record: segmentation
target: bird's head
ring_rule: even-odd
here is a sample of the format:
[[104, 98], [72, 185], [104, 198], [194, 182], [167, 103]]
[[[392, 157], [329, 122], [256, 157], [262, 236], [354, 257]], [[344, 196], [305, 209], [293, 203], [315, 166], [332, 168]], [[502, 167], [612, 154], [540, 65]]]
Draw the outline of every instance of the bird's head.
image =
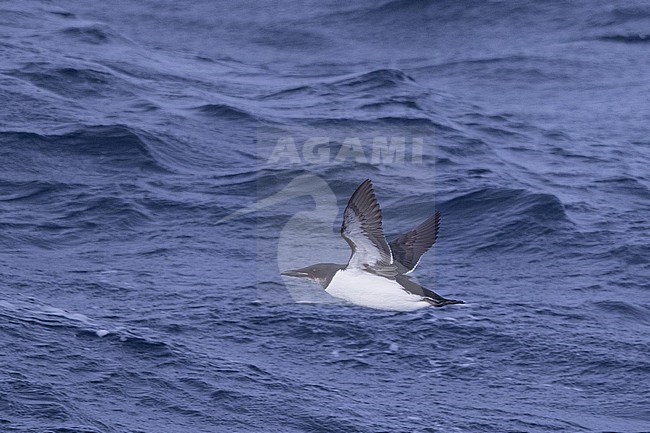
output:
[[302, 278], [317, 282], [324, 287], [328, 285], [337, 271], [342, 269], [346, 266], [332, 263], [319, 263], [302, 268], [293, 270], [288, 270], [281, 273], [281, 275]]

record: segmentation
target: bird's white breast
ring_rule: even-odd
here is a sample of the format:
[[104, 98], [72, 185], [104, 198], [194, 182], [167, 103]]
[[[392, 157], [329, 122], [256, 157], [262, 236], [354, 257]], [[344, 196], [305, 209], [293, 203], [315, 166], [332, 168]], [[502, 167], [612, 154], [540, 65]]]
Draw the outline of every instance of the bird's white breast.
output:
[[406, 292], [396, 281], [381, 277], [365, 271], [356, 269], [344, 269], [337, 272], [326, 289], [329, 294], [355, 304], [375, 309], [399, 311], [412, 311], [431, 305], [419, 296]]

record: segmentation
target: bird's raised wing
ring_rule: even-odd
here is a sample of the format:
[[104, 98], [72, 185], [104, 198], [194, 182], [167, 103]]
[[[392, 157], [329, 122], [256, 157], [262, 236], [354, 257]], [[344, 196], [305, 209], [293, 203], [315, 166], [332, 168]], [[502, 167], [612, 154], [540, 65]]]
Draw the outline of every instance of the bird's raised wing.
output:
[[371, 181], [367, 178], [352, 195], [344, 212], [343, 223], [341, 229], [341, 235], [351, 247], [352, 253], [347, 268], [382, 268], [392, 265], [392, 255], [383, 233], [381, 211], [373, 190]]
[[431, 248], [437, 238], [441, 217], [440, 212], [434, 212], [436, 213], [412, 230], [401, 235], [390, 243], [390, 248], [392, 252], [395, 264], [402, 273], [409, 273], [413, 271], [419, 262], [422, 255]]

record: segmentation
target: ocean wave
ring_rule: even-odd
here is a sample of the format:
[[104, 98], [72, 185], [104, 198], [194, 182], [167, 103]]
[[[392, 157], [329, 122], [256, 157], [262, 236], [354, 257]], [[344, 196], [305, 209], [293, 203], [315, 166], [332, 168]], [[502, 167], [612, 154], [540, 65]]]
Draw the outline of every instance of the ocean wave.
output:
[[14, 326], [20, 323], [26, 323], [45, 327], [71, 330], [75, 331], [86, 330], [94, 332], [98, 329], [98, 325], [91, 319], [85, 315], [80, 313], [71, 312], [64, 309], [41, 303], [33, 298], [27, 301], [18, 300], [6, 301], [0, 300], [0, 315], [3, 316], [3, 321], [9, 325]]
[[[334, 129], [333, 133], [338, 134], [334, 137], [353, 137], [357, 138], [370, 135], [366, 140], [372, 140], [376, 130], [381, 130], [385, 134], [389, 131], [394, 130], [391, 135], [404, 137], [423, 136], [429, 137], [437, 132], [454, 130], [450, 126], [438, 122], [432, 118], [428, 117], [417, 117], [393, 115], [391, 116], [372, 116], [363, 118], [355, 117], [326, 117], [318, 116], [308, 117], [304, 116], [291, 119], [294, 121], [299, 121], [304, 125], [315, 128], [325, 128]], [[454, 148], [461, 152], [461, 146], [454, 145]]]
[[613, 258], [626, 264], [632, 266], [641, 266], [645, 265], [646, 268], [650, 268], [648, 265], [649, 264], [648, 259], [650, 256], [650, 246], [646, 244], [627, 244], [612, 248], [602, 253], [596, 254], [596, 257], [603, 259], [609, 259]]
[[406, 83], [408, 84], [415, 83], [415, 80], [404, 72], [398, 69], [378, 69], [348, 77], [335, 81], [328, 86], [332, 88], [344, 89], [348, 91], [367, 91], [375, 89], [384, 89], [396, 87]]
[[554, 222], [569, 221], [561, 201], [554, 195], [546, 193], [535, 193], [530, 191], [519, 189], [491, 188], [485, 188], [454, 198], [440, 205], [452, 212], [462, 212], [466, 216], [472, 218], [482, 217], [497, 213], [508, 213], [514, 216], [519, 215], [529, 215], [541, 221], [549, 221]]
[[468, 193], [439, 204], [438, 207], [445, 216], [442, 230], [445, 230], [446, 221], [450, 221], [450, 227], [446, 235], [454, 239], [453, 243], [459, 248], [470, 246], [479, 250], [527, 250], [533, 252], [538, 250], [540, 243], [550, 242], [551, 235], [565, 233], [572, 230], [573, 225], [566, 213], [563, 204], [557, 196], [546, 193], [537, 193], [525, 190], [497, 188], [487, 188]]
[[246, 111], [226, 104], [205, 104], [194, 108], [195, 111], [213, 118], [220, 119], [233, 120], [254, 121], [258, 121], [257, 117]]
[[618, 194], [633, 196], [644, 199], [645, 200], [650, 199], [650, 186], [644, 184], [642, 179], [632, 177], [628, 175], [621, 175], [623, 176], [612, 177], [596, 180], [595, 182], [599, 187], [606, 191]]
[[125, 348], [145, 354], [156, 356], [172, 356], [174, 352], [170, 344], [155, 338], [138, 334], [121, 326], [111, 326], [107, 323], [100, 323], [83, 314], [40, 303], [34, 299], [29, 302], [17, 300], [10, 302], [0, 300], [0, 315], [8, 326], [13, 327], [21, 323], [58, 330], [57, 332], [71, 331], [79, 338], [101, 339], [107, 341], [116, 342]]
[[81, 42], [96, 45], [101, 45], [109, 43], [115, 39], [113, 33], [104, 25], [96, 23], [80, 25], [67, 27], [61, 30], [61, 33], [66, 36]]
[[593, 303], [597, 308], [607, 313], [613, 313], [617, 316], [629, 321], [650, 325], [650, 306], [648, 305], [643, 306], [634, 304], [628, 301], [610, 300], [606, 300], [604, 301], [597, 301]]
[[[368, 22], [376, 25], [385, 24], [394, 24], [399, 23], [408, 24], [425, 23], [429, 19], [435, 16], [435, 12], [440, 13], [454, 8], [454, 2], [437, 2], [429, 0], [422, 1], [415, 3], [408, 0], [389, 0], [383, 2], [361, 3], [351, 8], [331, 13], [322, 18], [326, 21], [349, 21], [357, 23], [363, 23]], [[459, 12], [465, 9], [468, 5], [464, 4], [458, 7]]]
[[[343, 77], [332, 78], [312, 83], [284, 89], [268, 94], [262, 97], [263, 100], [274, 100], [287, 98], [341, 95], [347, 94], [356, 95], [361, 91], [379, 90], [380, 94], [373, 94], [373, 98], [377, 98], [384, 93], [391, 93], [395, 88], [407, 86], [415, 86], [415, 80], [404, 72], [398, 69], [375, 69], [377, 70], [366, 71], [348, 75]], [[396, 97], [392, 93], [389, 97]]]
[[65, 194], [75, 187], [69, 184], [53, 181], [12, 181], [0, 179], [0, 201], [11, 201], [13, 202], [24, 201], [32, 203], [40, 203], [49, 201], [53, 195]]
[[627, 23], [640, 21], [642, 22], [650, 17], [650, 8], [648, 8], [647, 4], [641, 5], [642, 2], [630, 2], [638, 4], [625, 5], [623, 1], [622, 4], [614, 4], [595, 14], [591, 17], [590, 21], [594, 26], [601, 27], [605, 25], [619, 25]]
[[650, 34], [640, 33], [636, 34], [621, 34], [605, 35], [597, 37], [596, 39], [601, 41], [610, 42], [624, 43], [629, 44], [639, 44], [650, 43]]
[[138, 92], [134, 84], [116, 75], [109, 69], [95, 63], [91, 64], [83, 64], [69, 61], [62, 65], [58, 65], [47, 62], [31, 62], [7, 74], [28, 81], [38, 87], [68, 99], [76, 99], [109, 97], [113, 99], [117, 97], [134, 97]]
[[55, 16], [60, 17], [67, 19], [75, 19], [76, 15], [73, 13], [60, 7], [52, 5], [46, 5], [48, 6], [45, 10], [50, 14]]
[[259, 45], [285, 49], [294, 49], [298, 50], [311, 49], [316, 49], [327, 45], [328, 38], [310, 29], [291, 28], [283, 27], [277, 27], [274, 25], [263, 26], [259, 31], [265, 35], [263, 37], [257, 36], [252, 37], [252, 41]]
[[395, 110], [393, 109], [411, 110], [417, 112], [424, 111], [419, 105], [418, 102], [415, 98], [400, 96], [393, 96], [376, 102], [363, 103], [360, 107], [362, 109], [374, 111], [388, 109]]
[[57, 219], [58, 222], [87, 230], [96, 229], [101, 229], [104, 233], [112, 229], [120, 231], [141, 228], [143, 224], [151, 220], [151, 215], [131, 200], [115, 196], [109, 197], [88, 197], [84, 200], [80, 200], [73, 204], [69, 204], [63, 215]]
[[164, 173], [169, 171], [156, 158], [152, 150], [161, 141], [150, 134], [127, 126], [117, 125], [84, 126], [64, 134], [44, 134], [22, 131], [0, 131], [0, 142], [5, 144], [5, 160], [13, 169], [21, 168], [29, 172], [48, 173], [53, 177], [62, 172], [74, 172], [82, 176], [91, 176], [98, 173], [138, 171], [150, 171]]

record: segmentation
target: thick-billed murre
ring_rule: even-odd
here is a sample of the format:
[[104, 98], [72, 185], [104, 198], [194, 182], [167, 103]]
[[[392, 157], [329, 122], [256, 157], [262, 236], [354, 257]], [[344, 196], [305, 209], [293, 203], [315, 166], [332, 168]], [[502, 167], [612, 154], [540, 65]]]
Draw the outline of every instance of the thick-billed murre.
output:
[[435, 243], [440, 225], [440, 213], [437, 212], [414, 229], [401, 235], [388, 244], [383, 233], [381, 211], [374, 192], [371, 181], [367, 179], [356, 190], [351, 197], [344, 212], [341, 234], [353, 250], [347, 265], [322, 263], [283, 272], [282, 275], [309, 279], [317, 282], [331, 295], [361, 306], [384, 310], [411, 311], [430, 306], [440, 307], [446, 305], [463, 303], [463, 301], [447, 299], [411, 280], [407, 274], [414, 270], [423, 254]]

